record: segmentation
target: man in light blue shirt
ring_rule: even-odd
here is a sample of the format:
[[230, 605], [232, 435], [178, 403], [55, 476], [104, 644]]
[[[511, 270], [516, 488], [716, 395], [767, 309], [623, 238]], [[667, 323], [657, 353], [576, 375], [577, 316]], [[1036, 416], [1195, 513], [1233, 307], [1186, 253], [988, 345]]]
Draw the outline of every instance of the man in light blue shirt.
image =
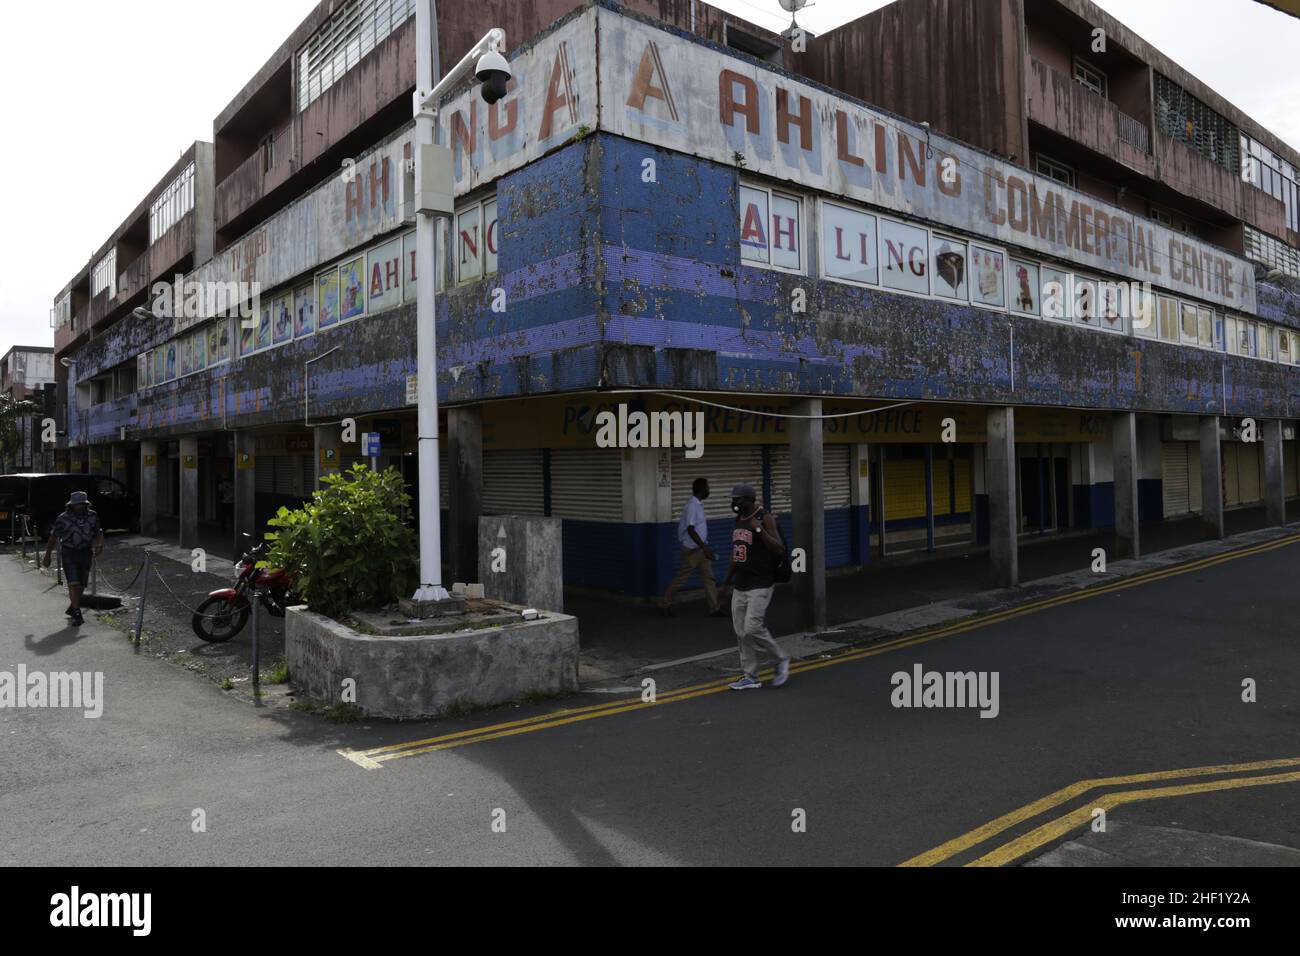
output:
[[661, 616], [673, 616], [672, 599], [678, 589], [683, 586], [692, 575], [698, 572], [702, 580], [708, 601], [710, 614], [719, 616], [725, 613], [720, 607], [712, 563], [717, 557], [707, 544], [707, 521], [702, 502], [709, 497], [709, 485], [707, 479], [699, 478], [693, 482], [693, 494], [684, 507], [678, 523], [678, 542], [681, 548], [680, 569], [662, 597], [659, 605]]

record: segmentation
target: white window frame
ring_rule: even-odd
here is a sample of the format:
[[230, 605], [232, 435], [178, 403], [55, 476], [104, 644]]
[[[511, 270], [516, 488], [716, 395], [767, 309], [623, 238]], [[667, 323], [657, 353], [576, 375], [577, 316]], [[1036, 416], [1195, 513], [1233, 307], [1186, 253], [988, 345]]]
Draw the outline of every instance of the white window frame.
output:
[[[1070, 270], [1066, 269], [1054, 264], [1040, 263], [1040, 316], [1047, 321], [1062, 323], [1068, 325], [1074, 325], [1074, 273]], [[1045, 291], [1048, 280], [1044, 274], [1047, 270], [1054, 273], [1061, 279], [1062, 291], [1061, 297], [1062, 307], [1062, 314], [1058, 316], [1049, 316], [1045, 309], [1046, 296]]]
[[[762, 183], [741, 179], [739, 186], [766, 193], [768, 197], [767, 212], [767, 221], [763, 224], [768, 236], [767, 251], [769, 260], [765, 262], [744, 258], [743, 253], [738, 247], [739, 265], [743, 266], [768, 269], [788, 274], [808, 275], [808, 202], [806, 197], [790, 191], [772, 187]], [[800, 238], [799, 253], [799, 266], [795, 268], [772, 264], [771, 259], [773, 239], [771, 218], [772, 214], [773, 198], [778, 196], [783, 199], [795, 202], [798, 208], [797, 234]], [[743, 226], [743, 212], [739, 207], [738, 227]], [[877, 239], [879, 244], [879, 217], [877, 217]], [[878, 262], [878, 274], [883, 281]]]
[[[880, 258], [880, 215], [845, 203], [823, 199], [818, 197], [815, 228], [818, 236], [818, 277], [826, 281], [840, 283], [856, 287], [878, 289], [882, 288], [882, 274]], [[870, 218], [873, 222], [874, 236], [873, 250], [876, 255], [876, 281], [872, 282], [831, 275], [826, 271], [827, 255], [821, 243], [821, 230], [825, 221], [824, 210], [827, 206]], [[742, 264], [758, 266], [754, 261], [741, 259]]]
[[[910, 221], [899, 217], [877, 216], [877, 241], [878, 275], [880, 279], [880, 289], [885, 292], [919, 298], [950, 302], [959, 301], [936, 296], [933, 291], [933, 277], [930, 271], [930, 257], [933, 238], [931, 229], [922, 223]], [[886, 259], [886, 243], [883, 226], [887, 223], [918, 229], [926, 235], [926, 275], [928, 291], [924, 293], [890, 286], [885, 283]]]
[[[928, 262], [931, 297], [947, 302], [972, 302], [972, 294], [970, 266], [972, 241], [955, 233], [943, 232], [931, 229], [928, 241]], [[940, 241], [962, 245], [964, 249], [964, 277], [965, 297], [951, 296], [935, 291], [937, 286], [935, 265], [936, 245]], [[1004, 272], [1004, 298], [1005, 296], [1005, 270]]]
[[151, 204], [149, 216], [149, 245], [151, 246], [169, 231], [187, 214], [193, 209], [195, 201], [195, 163], [191, 162], [159, 195]]
[[[1042, 263], [1025, 257], [1013, 256], [1009, 253], [1006, 277], [1008, 307], [1011, 314], [1037, 318], [1043, 318], [1042, 303], [1043, 296], [1042, 281]], [[1018, 292], [1013, 285], [1012, 270], [1016, 264], [1026, 266], [1034, 270], [1037, 277], [1033, 290], [1035, 307], [1033, 311], [1025, 311], [1012, 303], [1012, 295], [1013, 289]]]
[[[1042, 175], [1054, 181], [1063, 183], [1071, 188], [1076, 188], [1077, 179], [1075, 169], [1071, 166], [1038, 152], [1035, 158], [1035, 166], [1034, 171], [1036, 175]], [[1063, 173], [1067, 178], [1063, 178], [1057, 173]]]
[[110, 298], [117, 293], [117, 274], [116, 267], [117, 251], [115, 247], [110, 250], [96, 262], [92, 270], [91, 291], [92, 298], [98, 295], [105, 290], [111, 290]]
[[[1108, 78], [1106, 73], [1079, 56], [1074, 56], [1073, 61], [1073, 78], [1075, 82], [1103, 98], [1107, 96], [1108, 86]], [[1092, 82], [1085, 76], [1080, 76], [1081, 71], [1085, 74], [1092, 74], [1098, 82]]]
[[[485, 214], [486, 207], [496, 202], [497, 198], [496, 193], [483, 196], [456, 209], [450, 224], [450, 234], [453, 256], [451, 265], [453, 272], [455, 286], [481, 281], [499, 273], [500, 243], [499, 216], [499, 204], [497, 205], [498, 223], [498, 235], [497, 268], [489, 272], [487, 266], [488, 248], [487, 225]], [[459, 225], [462, 215], [477, 213], [477, 220], [479, 231], [479, 247], [476, 254], [480, 271], [478, 275], [466, 278], [461, 276], [461, 259], [459, 253]]]
[[[969, 241], [968, 246], [968, 259], [972, 258], [976, 247], [987, 252], [1001, 253], [1003, 265], [1001, 278], [1002, 292], [1002, 302], [1000, 306], [987, 304], [976, 300], [973, 277], [968, 281], [967, 286], [969, 301], [972, 306], [986, 310], [1006, 314], [1009, 310], [1009, 302], [1008, 279], [1010, 255], [1006, 248], [977, 241]], [[933, 277], [930, 278], [933, 286]]]

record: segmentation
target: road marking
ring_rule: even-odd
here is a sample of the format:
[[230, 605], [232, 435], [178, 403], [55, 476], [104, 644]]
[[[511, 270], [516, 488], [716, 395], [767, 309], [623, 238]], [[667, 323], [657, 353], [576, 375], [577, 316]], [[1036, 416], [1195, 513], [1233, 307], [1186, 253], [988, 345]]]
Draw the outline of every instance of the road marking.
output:
[[368, 757], [362, 752], [355, 751], [350, 749], [342, 749], [335, 751], [346, 759], [366, 769], [378, 769], [381, 765]]
[[1233, 773], [1240, 773], [1300, 766], [1300, 757], [1295, 757], [1245, 763], [1206, 766], [1167, 771], [1159, 771], [1082, 780], [1072, 784], [985, 824], [941, 845], [898, 864], [904, 867], [920, 867], [933, 866], [979, 844], [1004, 831], [1095, 789], [1103, 787]]
[[1094, 809], [1100, 808], [1108, 812], [1116, 807], [1133, 802], [1198, 794], [1232, 789], [1300, 782], [1300, 771], [1261, 776], [1233, 778], [1186, 785], [1127, 791], [1107, 794], [1086, 806], [1074, 810], [970, 862], [965, 866], [992, 867], [1006, 865], [1067, 834], [1072, 830], [1089, 823]]
[[[1142, 574], [1110, 584], [1048, 597], [987, 615], [975, 615], [959, 623], [857, 649], [792, 664], [790, 670], [794, 674], [863, 659], [983, 628], [1044, 610], [1200, 570], [1233, 560], [1269, 551], [1300, 542], [1300, 534]], [[562, 710], [498, 724], [348, 753], [363, 755], [373, 762], [381, 762], [565, 725], [590, 719], [650, 708], [727, 691], [732, 678], [724, 678], [660, 693], [654, 702], [642, 702], [639, 697]], [[772, 676], [772, 667], [759, 672], [760, 678]]]

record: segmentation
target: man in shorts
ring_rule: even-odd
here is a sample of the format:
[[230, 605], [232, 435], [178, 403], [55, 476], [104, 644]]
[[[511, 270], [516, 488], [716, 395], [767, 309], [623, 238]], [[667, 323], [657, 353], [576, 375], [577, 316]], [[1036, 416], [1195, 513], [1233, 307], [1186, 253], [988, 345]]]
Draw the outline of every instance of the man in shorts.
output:
[[102, 553], [104, 537], [97, 514], [90, 508], [87, 493], [74, 490], [65, 506], [65, 511], [53, 522], [43, 561], [45, 568], [50, 566], [52, 552], [56, 542], [60, 545], [63, 573], [66, 579], [71, 602], [65, 613], [74, 625], [80, 626], [84, 622], [80, 607], [82, 593], [89, 577], [91, 562]]

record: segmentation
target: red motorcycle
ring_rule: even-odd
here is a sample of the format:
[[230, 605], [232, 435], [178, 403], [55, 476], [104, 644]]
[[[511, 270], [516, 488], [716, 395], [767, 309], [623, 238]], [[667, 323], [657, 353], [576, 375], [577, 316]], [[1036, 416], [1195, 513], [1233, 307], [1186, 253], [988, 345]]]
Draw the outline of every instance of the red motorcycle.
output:
[[258, 568], [257, 563], [265, 557], [269, 546], [263, 541], [244, 553], [235, 567], [236, 577], [235, 586], [214, 591], [199, 605], [192, 618], [192, 629], [199, 638], [212, 643], [226, 642], [243, 629], [252, 610], [251, 598], [257, 598], [271, 616], [284, 617], [286, 607], [301, 603], [292, 589], [298, 575], [281, 569]]

